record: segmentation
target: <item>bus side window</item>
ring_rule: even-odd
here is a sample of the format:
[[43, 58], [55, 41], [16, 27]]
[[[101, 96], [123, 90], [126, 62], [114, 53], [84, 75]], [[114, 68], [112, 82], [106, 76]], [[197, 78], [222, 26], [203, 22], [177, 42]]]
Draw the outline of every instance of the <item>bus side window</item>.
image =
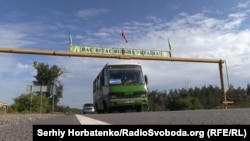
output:
[[104, 86], [108, 86], [108, 72], [106, 68], [104, 71]]
[[104, 86], [104, 69], [101, 73], [101, 78], [100, 76], [101, 81], [100, 79], [101, 82], [101, 84], [100, 82], [101, 86]]
[[93, 92], [96, 92], [96, 79], [93, 83]]
[[97, 83], [97, 90], [100, 90], [100, 76], [98, 76]]

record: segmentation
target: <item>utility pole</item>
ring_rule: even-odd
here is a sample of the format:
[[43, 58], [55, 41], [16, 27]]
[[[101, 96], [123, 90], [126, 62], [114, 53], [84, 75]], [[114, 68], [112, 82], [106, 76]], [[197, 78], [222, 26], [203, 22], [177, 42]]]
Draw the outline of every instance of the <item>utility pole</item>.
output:
[[32, 91], [32, 85], [27, 85], [26, 90], [26, 92], [30, 93], [30, 114], [32, 111], [32, 96], [33, 98]]
[[54, 95], [56, 94], [57, 90], [57, 88], [55, 84], [53, 83], [52, 82], [53, 86], [52, 84], [50, 92], [52, 95], [52, 114], [54, 111]]
[[[42, 82], [39, 83], [40, 87], [40, 113], [42, 113]], [[38, 71], [39, 68], [38, 67], [39, 63], [37, 61], [35, 65]], [[42, 74], [43, 76], [43, 71]]]
[[42, 113], [42, 85], [40, 83], [40, 97], [41, 95], [40, 102], [40, 113]]

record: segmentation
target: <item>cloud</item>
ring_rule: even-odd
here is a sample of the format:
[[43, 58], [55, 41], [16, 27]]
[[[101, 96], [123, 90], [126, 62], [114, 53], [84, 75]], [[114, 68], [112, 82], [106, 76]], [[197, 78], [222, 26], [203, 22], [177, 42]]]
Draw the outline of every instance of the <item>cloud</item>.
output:
[[13, 25], [0, 25], [0, 34], [3, 35], [5, 35], [0, 38], [0, 40], [1, 46], [6, 47], [20, 47], [27, 46], [33, 44], [33, 42], [28, 40], [27, 37], [28, 37], [27, 34], [23, 33], [23, 30], [20, 28], [12, 28], [17, 26]]
[[29, 68], [29, 65], [28, 64], [24, 64], [18, 63], [17, 68], [24, 69]]
[[248, 8], [250, 4], [250, 2], [248, 1], [244, 1], [246, 2], [241, 2], [238, 4], [238, 8]]
[[90, 18], [95, 17], [101, 14], [104, 14], [108, 12], [108, 10], [104, 8], [99, 8], [101, 9], [85, 9], [81, 10], [76, 13], [76, 16], [84, 20], [86, 20]]

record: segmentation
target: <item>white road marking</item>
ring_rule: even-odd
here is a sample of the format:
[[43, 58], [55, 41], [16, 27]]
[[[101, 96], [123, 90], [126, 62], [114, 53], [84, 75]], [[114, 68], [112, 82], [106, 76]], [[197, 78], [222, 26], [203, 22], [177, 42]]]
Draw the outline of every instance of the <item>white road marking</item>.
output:
[[81, 125], [109, 125], [111, 124], [101, 121], [97, 120], [87, 117], [83, 115], [76, 114], [75, 116], [76, 116], [79, 121]]

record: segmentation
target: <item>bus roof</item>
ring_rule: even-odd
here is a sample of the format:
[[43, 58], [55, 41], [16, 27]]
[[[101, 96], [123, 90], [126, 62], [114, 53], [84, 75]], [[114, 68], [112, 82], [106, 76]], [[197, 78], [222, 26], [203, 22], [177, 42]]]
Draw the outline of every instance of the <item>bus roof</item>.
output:
[[117, 62], [115, 63], [107, 63], [106, 66], [115, 65], [142, 65], [140, 63], [132, 62]]

